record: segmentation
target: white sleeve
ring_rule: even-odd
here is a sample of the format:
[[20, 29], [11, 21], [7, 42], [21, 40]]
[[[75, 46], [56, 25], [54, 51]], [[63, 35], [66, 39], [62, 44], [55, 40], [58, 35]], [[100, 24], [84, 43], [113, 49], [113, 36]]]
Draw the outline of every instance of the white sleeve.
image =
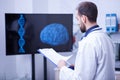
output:
[[71, 80], [71, 76], [73, 75], [74, 70], [71, 69], [66, 67], [65, 65], [64, 68], [63, 66], [60, 70], [59, 77], [60, 80]]
[[64, 67], [60, 70], [60, 74], [59, 77], [60, 75], [60, 80], [94, 80], [94, 78], [96, 71], [97, 64], [95, 51], [93, 46], [92, 48], [90, 44], [86, 44], [88, 45], [82, 46], [83, 49], [78, 50], [77, 56], [76, 57], [75, 66], [75, 70], [72, 70], [66, 67]]

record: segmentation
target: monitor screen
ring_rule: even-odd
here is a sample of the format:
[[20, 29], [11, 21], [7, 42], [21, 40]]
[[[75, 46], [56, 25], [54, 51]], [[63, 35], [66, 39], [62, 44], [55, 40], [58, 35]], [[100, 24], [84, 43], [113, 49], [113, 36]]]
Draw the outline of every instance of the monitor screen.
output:
[[41, 48], [52, 48], [56, 50], [58, 52], [65, 52], [70, 51], [72, 50], [73, 40], [73, 15], [71, 14], [37, 14], [15, 13], [5, 13], [5, 20], [6, 44], [6, 55], [10, 55], [27, 54], [32, 54], [37, 53], [37, 50]]

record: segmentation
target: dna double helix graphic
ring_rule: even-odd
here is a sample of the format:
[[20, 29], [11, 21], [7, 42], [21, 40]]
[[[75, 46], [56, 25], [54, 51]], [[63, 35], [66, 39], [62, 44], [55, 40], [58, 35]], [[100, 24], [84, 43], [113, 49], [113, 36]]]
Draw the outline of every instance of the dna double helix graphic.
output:
[[25, 51], [23, 47], [24, 47], [25, 43], [24, 36], [25, 32], [24, 27], [25, 23], [25, 19], [23, 15], [21, 14], [20, 13], [20, 18], [18, 20], [19, 28], [18, 33], [20, 37], [18, 41], [19, 49], [19, 53], [25, 53]]

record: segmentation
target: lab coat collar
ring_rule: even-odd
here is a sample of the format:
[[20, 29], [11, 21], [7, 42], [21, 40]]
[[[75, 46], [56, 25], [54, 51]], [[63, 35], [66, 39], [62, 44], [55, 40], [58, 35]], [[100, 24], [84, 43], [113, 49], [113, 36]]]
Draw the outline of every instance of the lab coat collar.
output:
[[81, 39], [82, 41], [83, 37], [85, 37], [90, 33], [97, 30], [99, 30], [103, 29], [98, 26], [100, 25], [96, 25], [92, 27], [87, 30], [84, 35]]

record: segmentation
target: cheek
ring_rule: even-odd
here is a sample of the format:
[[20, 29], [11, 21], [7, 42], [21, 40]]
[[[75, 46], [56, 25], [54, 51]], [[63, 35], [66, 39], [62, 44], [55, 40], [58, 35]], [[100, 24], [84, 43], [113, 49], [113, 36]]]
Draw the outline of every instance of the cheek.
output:
[[79, 25], [81, 28], [82, 23], [80, 19], [79, 21]]
[[81, 21], [77, 20], [77, 24], [80, 24], [80, 22]]
[[78, 24], [81, 24], [81, 20], [79, 18], [77, 21]]

